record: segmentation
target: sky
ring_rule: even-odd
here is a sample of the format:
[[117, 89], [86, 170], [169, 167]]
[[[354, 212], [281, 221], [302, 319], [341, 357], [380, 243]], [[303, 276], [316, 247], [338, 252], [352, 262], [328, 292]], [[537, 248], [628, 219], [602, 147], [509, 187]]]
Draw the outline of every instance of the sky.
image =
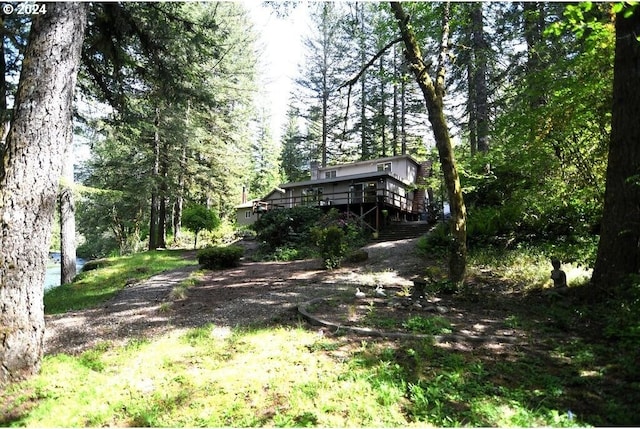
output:
[[285, 123], [289, 97], [293, 87], [293, 81], [296, 77], [303, 60], [303, 45], [302, 40], [309, 28], [309, 20], [305, 3], [299, 3], [286, 18], [277, 17], [269, 7], [262, 6], [262, 2], [244, 0], [243, 3], [249, 12], [260, 39], [258, 43], [261, 52], [259, 69], [263, 80], [266, 92], [264, 104], [271, 116], [271, 135], [278, 141]]

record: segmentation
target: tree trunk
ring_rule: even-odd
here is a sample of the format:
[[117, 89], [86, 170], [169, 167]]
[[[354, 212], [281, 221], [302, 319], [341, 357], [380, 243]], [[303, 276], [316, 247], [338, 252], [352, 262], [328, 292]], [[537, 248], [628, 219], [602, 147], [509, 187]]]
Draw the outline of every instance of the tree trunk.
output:
[[166, 245], [167, 221], [167, 208], [168, 200], [165, 192], [164, 185], [162, 185], [161, 192], [159, 199], [158, 220], [158, 227], [157, 240], [156, 242], [157, 248], [163, 249], [167, 247]]
[[398, 66], [397, 68], [398, 56], [396, 46], [394, 44], [393, 57], [393, 101], [392, 128], [392, 155], [397, 157], [398, 153], [398, 83], [397, 85], [398, 77]]
[[[380, 103], [379, 116], [381, 141], [381, 154], [383, 158], [387, 156], [386, 124], [386, 105], [384, 73], [384, 63], [383, 61], [384, 55], [381, 55], [379, 61], [380, 89]], [[380, 152], [376, 151], [376, 156]]]
[[59, 206], [60, 232], [61, 270], [61, 284], [71, 283], [76, 274], [76, 244], [75, 205], [72, 187], [74, 178], [73, 173], [73, 163], [72, 150], [70, 141], [67, 154], [63, 160], [62, 177], [60, 183]]
[[636, 39], [640, 32], [640, 10], [636, 10], [632, 16], [625, 18], [622, 13], [616, 14], [616, 40], [614, 68], [612, 123], [606, 178], [605, 198], [600, 239], [592, 281], [595, 286], [601, 289], [619, 287], [630, 274], [640, 274], [640, 73], [640, 42]]
[[432, 126], [448, 196], [451, 214], [450, 228], [452, 241], [450, 251], [449, 272], [450, 280], [459, 286], [465, 278], [467, 249], [466, 242], [466, 210], [448, 128], [443, 108], [446, 49], [448, 42], [448, 8], [448, 3], [444, 5], [445, 9], [443, 14], [442, 37], [439, 55], [439, 63], [435, 81], [430, 78], [428, 67], [423, 60], [417, 40], [409, 24], [409, 20], [400, 3], [391, 1], [391, 6], [400, 29], [406, 49], [406, 54], [411, 68], [422, 91], [428, 111], [429, 120]]
[[159, 174], [160, 184], [159, 200], [158, 223], [157, 246], [160, 248], [166, 248], [167, 205], [168, 203], [168, 195], [169, 189], [168, 185], [169, 161], [169, 149], [168, 140], [165, 138], [161, 147], [162, 152], [160, 155], [160, 170]]
[[181, 164], [181, 171], [179, 174], [178, 185], [178, 189], [175, 202], [173, 208], [173, 222], [174, 244], [179, 242], [181, 231], [181, 221], [183, 209], [183, 204], [184, 198], [183, 198], [185, 186], [185, 178], [184, 171], [186, 167], [186, 143], [182, 147]]
[[543, 82], [538, 75], [545, 68], [543, 37], [545, 26], [545, 14], [544, 3], [536, 2], [523, 2], [523, 12], [524, 34], [527, 47], [527, 61], [526, 65], [527, 71], [527, 80], [528, 92], [530, 99], [530, 105], [534, 108], [545, 105]]
[[477, 150], [485, 153], [489, 151], [489, 126], [488, 103], [487, 76], [487, 59], [488, 47], [484, 35], [483, 6], [482, 2], [476, 2], [471, 4], [472, 31], [473, 69], [473, 76], [474, 100], [473, 104], [476, 110], [475, 115], [476, 136]]
[[328, 118], [327, 120], [329, 97], [330, 94], [328, 86], [329, 61], [330, 37], [328, 27], [328, 7], [327, 3], [323, 3], [323, 13], [322, 28], [323, 32], [322, 37], [323, 48], [322, 81], [322, 115], [321, 158], [321, 167], [327, 167], [327, 154], [328, 128]]
[[87, 13], [87, 3], [61, 3], [46, 3], [46, 14], [38, 15], [33, 19], [16, 97], [13, 121], [1, 155], [0, 174], [0, 312], [0, 385], [26, 377], [38, 371], [42, 357], [44, 325], [43, 286], [63, 156], [72, 131], [72, 104]]
[[2, 137], [2, 141], [0, 141], [0, 151], [2, 151], [5, 143], [6, 136], [9, 130], [10, 117], [10, 113], [7, 109], [7, 101], [8, 91], [6, 79], [6, 69], [5, 52], [4, 16], [0, 14], [0, 27], [3, 31], [0, 35], [1, 50], [0, 65], [0, 134]]
[[[360, 113], [361, 133], [360, 138], [361, 152], [360, 159], [365, 160], [370, 159], [368, 144], [367, 145], [368, 137], [366, 110], [367, 97], [366, 86], [366, 70], [361, 77], [361, 98]], [[360, 32], [359, 36], [361, 68], [364, 68], [367, 62], [367, 49], [366, 42], [367, 38], [365, 34], [365, 22], [364, 3], [360, 3]], [[358, 3], [356, 3], [357, 8]]]
[[[185, 138], [182, 143], [180, 162], [180, 171], [178, 177], [178, 188], [175, 202], [173, 206], [173, 215], [172, 222], [174, 237], [174, 244], [178, 243], [180, 239], [181, 229], [181, 220], [182, 216], [185, 186], [185, 174], [187, 167], [187, 152], [188, 138]], [[187, 107], [185, 115], [185, 130], [190, 130], [191, 101], [187, 101]]]
[[154, 250], [158, 248], [157, 236], [158, 232], [158, 213], [159, 209], [158, 192], [158, 185], [160, 149], [159, 116], [159, 108], [156, 108], [155, 118], [154, 123], [155, 127], [153, 143], [154, 158], [153, 162], [152, 179], [151, 202], [149, 228], [149, 237], [148, 250]]
[[[475, 155], [478, 149], [477, 128], [477, 120], [476, 97], [475, 82], [474, 78], [475, 74], [475, 65], [473, 59], [473, 55], [469, 55], [467, 62], [467, 70], [468, 102], [467, 104], [469, 112], [469, 119], [468, 123], [469, 133], [469, 143], [471, 155]], [[465, 41], [471, 45], [471, 38]]]
[[401, 132], [400, 130], [401, 138], [401, 155], [407, 155], [407, 139], [406, 122], [407, 112], [406, 103], [407, 95], [405, 73], [403, 69], [401, 72], [401, 89], [400, 93], [401, 101]]

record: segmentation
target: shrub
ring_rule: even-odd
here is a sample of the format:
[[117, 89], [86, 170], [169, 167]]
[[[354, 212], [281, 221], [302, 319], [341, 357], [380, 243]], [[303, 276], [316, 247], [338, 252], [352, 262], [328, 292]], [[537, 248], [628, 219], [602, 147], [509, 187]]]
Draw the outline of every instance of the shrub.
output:
[[242, 257], [244, 250], [241, 246], [227, 246], [225, 247], [210, 247], [203, 249], [198, 252], [198, 261], [203, 268], [210, 269], [219, 269], [235, 267], [239, 265], [240, 258]]
[[430, 233], [419, 238], [417, 244], [418, 251], [423, 255], [441, 254], [447, 250], [451, 242], [449, 227], [449, 223], [439, 223]]
[[300, 253], [297, 248], [285, 247], [276, 248], [273, 254], [273, 258], [277, 261], [292, 261], [298, 259]]
[[339, 212], [337, 209], [333, 208], [318, 220], [317, 226], [326, 228], [332, 226], [337, 226], [344, 231], [346, 242], [348, 242], [350, 248], [355, 248], [363, 246], [367, 243], [367, 239], [366, 234], [362, 227], [357, 220], [352, 217], [350, 217], [344, 212]]
[[331, 269], [339, 267], [345, 254], [348, 250], [348, 246], [345, 232], [340, 228], [336, 226], [330, 226], [326, 228], [315, 227], [312, 231], [312, 236], [317, 246], [319, 247], [321, 256], [327, 269]]
[[309, 232], [323, 213], [320, 209], [313, 207], [308, 207], [300, 206], [295, 208], [272, 210], [264, 213], [254, 225], [257, 240], [263, 242], [269, 250], [273, 251], [278, 248], [287, 247], [296, 247], [289, 245], [304, 244], [309, 242]]

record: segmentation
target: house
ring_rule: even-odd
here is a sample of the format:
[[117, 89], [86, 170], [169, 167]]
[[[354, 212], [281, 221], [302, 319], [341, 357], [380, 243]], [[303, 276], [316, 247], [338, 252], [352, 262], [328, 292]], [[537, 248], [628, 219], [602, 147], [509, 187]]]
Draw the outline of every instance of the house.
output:
[[253, 201], [253, 212], [258, 216], [262, 211], [299, 206], [317, 206], [327, 210], [334, 207], [339, 210], [358, 217], [376, 233], [387, 222], [393, 220], [418, 220], [426, 213], [425, 190], [416, 186], [429, 174], [430, 162], [419, 163], [409, 155], [401, 155], [319, 168], [316, 162], [311, 164], [311, 180], [283, 184], [258, 201]]
[[251, 201], [245, 202], [239, 205], [235, 206], [236, 212], [236, 221], [238, 226], [244, 226], [253, 224], [258, 218], [259, 214], [258, 212], [254, 210], [254, 204], [260, 201], [256, 199]]
[[259, 216], [259, 212], [254, 209], [255, 205], [261, 200], [256, 199], [249, 201], [247, 199], [247, 190], [245, 186], [243, 186], [242, 191], [242, 199], [241, 204], [235, 206], [236, 214], [236, 221], [237, 225], [242, 226], [251, 225], [257, 220]]

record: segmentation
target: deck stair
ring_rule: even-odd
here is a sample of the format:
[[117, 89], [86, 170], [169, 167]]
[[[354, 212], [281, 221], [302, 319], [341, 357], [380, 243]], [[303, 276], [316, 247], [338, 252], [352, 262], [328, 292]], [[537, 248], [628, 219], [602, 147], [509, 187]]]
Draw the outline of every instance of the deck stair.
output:
[[427, 233], [431, 229], [432, 224], [425, 221], [409, 221], [407, 222], [395, 222], [387, 226], [379, 232], [378, 237], [379, 238], [372, 240], [378, 242], [402, 240], [416, 238]]

